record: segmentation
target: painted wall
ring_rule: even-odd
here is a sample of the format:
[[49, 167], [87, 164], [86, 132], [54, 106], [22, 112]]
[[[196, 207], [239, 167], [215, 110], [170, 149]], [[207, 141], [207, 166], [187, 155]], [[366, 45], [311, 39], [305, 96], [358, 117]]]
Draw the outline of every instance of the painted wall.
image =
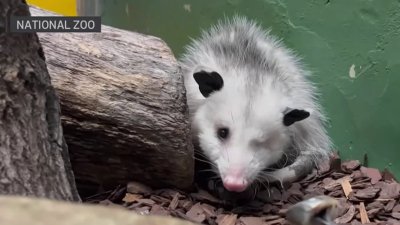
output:
[[257, 20], [266, 28], [272, 28], [272, 33], [282, 38], [285, 44], [303, 56], [305, 62], [314, 73], [314, 80], [321, 89], [323, 105], [330, 119], [329, 132], [337, 148], [345, 159], [362, 159], [365, 153], [368, 157], [369, 165], [383, 169], [388, 166], [400, 178], [400, 99], [400, 10], [400, 0], [292, 0], [254, 0], [250, 1], [240, 0], [124, 0], [114, 1], [104, 0], [103, 23], [110, 25], [157, 36], [165, 40], [178, 57], [182, 52], [182, 47], [189, 42], [189, 37], [196, 37], [200, 31], [224, 16], [229, 16], [238, 13]]

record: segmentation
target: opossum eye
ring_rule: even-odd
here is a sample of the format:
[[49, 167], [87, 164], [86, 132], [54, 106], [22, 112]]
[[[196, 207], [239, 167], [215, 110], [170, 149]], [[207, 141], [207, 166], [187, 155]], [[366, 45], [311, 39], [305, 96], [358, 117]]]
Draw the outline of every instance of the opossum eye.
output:
[[227, 138], [229, 134], [229, 129], [227, 128], [219, 128], [217, 132], [219, 138], [223, 140]]
[[202, 95], [207, 98], [212, 92], [220, 90], [223, 86], [223, 80], [221, 76], [216, 72], [211, 72], [211, 73], [203, 71], [201, 71], [193, 74], [193, 76], [195, 80], [199, 86], [199, 89]]
[[309, 117], [310, 115], [310, 113], [308, 111], [296, 109], [288, 109], [287, 112], [285, 112], [283, 120], [283, 122], [285, 126], [289, 126], [296, 122], [303, 120]]

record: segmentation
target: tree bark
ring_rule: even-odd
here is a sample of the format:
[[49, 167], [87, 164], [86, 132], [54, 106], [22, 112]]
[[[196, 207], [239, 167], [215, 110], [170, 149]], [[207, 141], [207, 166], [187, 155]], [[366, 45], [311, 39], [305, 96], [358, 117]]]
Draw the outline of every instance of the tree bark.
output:
[[0, 224], [5, 225], [91, 225], [108, 225], [112, 224], [119, 225], [155, 225], [159, 224], [166, 225], [195, 225], [197, 224], [181, 219], [164, 216], [150, 215], [139, 215], [133, 211], [126, 210], [125, 208], [113, 207], [109, 206], [91, 205], [71, 203], [23, 197], [5, 196], [0, 196]]
[[29, 8], [23, 1], [3, 0], [0, 3], [0, 194], [7, 194], [30, 195], [63, 200], [79, 200], [68, 156], [68, 150], [64, 140], [61, 124], [59, 102], [54, 89], [51, 85], [50, 78], [46, 67], [44, 54], [36, 33], [18, 34], [6, 33], [7, 16], [29, 16]]
[[[194, 167], [193, 152], [183, 78], [177, 62], [168, 46], [158, 38], [106, 26], [102, 26], [102, 33], [39, 33], [46, 54], [48, 67], [52, 81], [61, 99], [62, 119], [65, 135], [70, 151], [71, 161], [80, 193], [85, 196], [100, 190], [112, 188], [118, 184], [124, 184], [133, 180], [143, 182], [154, 187], [174, 186], [180, 188], [187, 188], [192, 184]], [[55, 15], [32, 7], [31, 11], [33, 15]]]

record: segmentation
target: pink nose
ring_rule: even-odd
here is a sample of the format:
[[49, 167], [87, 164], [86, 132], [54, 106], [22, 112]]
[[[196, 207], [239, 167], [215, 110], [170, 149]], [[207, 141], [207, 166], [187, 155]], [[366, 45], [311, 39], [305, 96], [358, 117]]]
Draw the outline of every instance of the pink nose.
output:
[[241, 167], [233, 166], [235, 167], [231, 167], [227, 172], [226, 176], [223, 179], [222, 178], [224, 187], [229, 191], [240, 192], [244, 191], [247, 188], [248, 184], [247, 180], [244, 177], [244, 171]]
[[247, 188], [248, 184], [248, 182], [244, 179], [239, 177], [233, 176], [229, 176], [228, 174], [223, 180], [223, 184], [225, 188], [229, 191], [238, 192], [242, 192]]

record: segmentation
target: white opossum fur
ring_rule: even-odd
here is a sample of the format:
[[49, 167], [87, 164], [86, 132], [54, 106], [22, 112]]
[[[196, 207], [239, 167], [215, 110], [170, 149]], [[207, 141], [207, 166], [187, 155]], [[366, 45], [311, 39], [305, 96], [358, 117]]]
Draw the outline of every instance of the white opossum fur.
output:
[[[241, 192], [245, 190], [255, 181], [262, 182], [277, 180], [283, 182], [292, 182], [309, 173], [317, 162], [328, 159], [332, 143], [325, 130], [326, 119], [317, 100], [317, 88], [307, 79], [310, 73], [304, 69], [298, 57], [288, 50], [275, 38], [253, 21], [236, 15], [233, 19], [221, 21], [209, 30], [203, 32], [201, 38], [194, 40], [187, 48], [181, 60], [194, 141], [198, 143], [202, 151], [214, 166], [222, 181], [224, 186], [228, 191]], [[284, 157], [291, 159], [293, 163], [273, 171], [266, 171], [267, 168], [275, 164]]]

